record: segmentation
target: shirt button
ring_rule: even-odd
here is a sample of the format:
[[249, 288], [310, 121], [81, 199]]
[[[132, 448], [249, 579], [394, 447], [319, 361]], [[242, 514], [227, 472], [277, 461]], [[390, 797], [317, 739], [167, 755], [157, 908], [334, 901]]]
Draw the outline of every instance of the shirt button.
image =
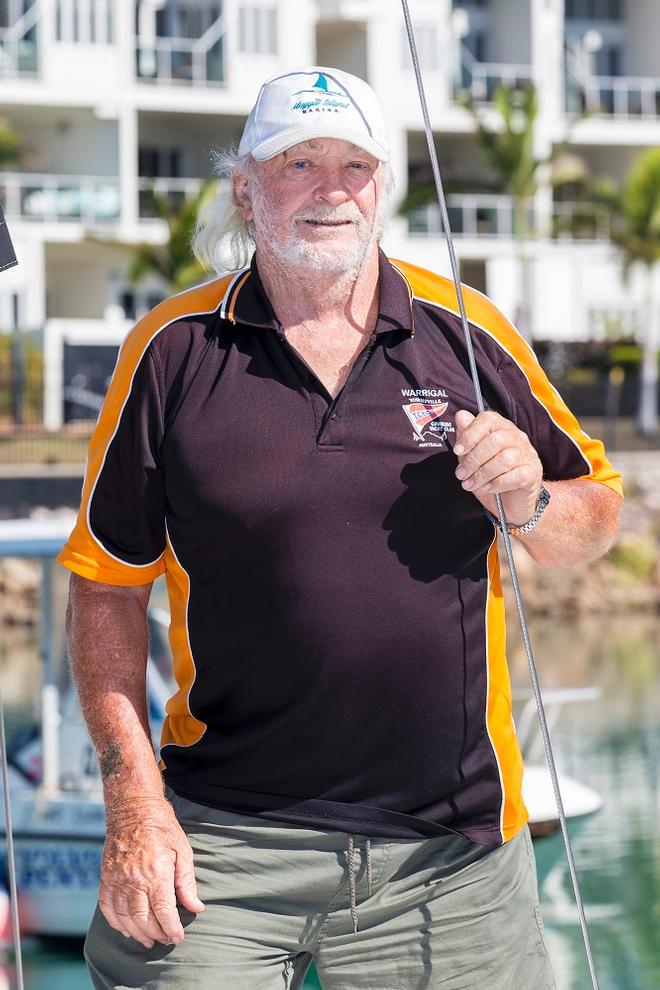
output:
[[333, 411], [330, 416], [330, 419], [335, 419], [337, 415], [337, 411]]
[[309, 381], [310, 383], [314, 383], [316, 380], [315, 376], [313, 374], [309, 374]]

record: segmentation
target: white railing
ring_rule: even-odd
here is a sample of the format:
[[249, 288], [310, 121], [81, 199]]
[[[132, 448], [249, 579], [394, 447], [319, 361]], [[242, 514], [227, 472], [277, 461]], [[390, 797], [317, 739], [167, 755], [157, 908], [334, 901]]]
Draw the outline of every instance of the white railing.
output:
[[[452, 233], [461, 236], [477, 236], [514, 237], [514, 204], [511, 196], [500, 194], [449, 194], [447, 198], [447, 206]], [[429, 203], [409, 213], [409, 234], [414, 235], [442, 235], [442, 223], [440, 209], [438, 203]], [[531, 229], [532, 221], [532, 210], [528, 210], [528, 223]]]
[[0, 78], [4, 78], [16, 76], [36, 76], [39, 72], [38, 45], [38, 23], [40, 15], [39, 2], [34, 2], [15, 23], [8, 27], [0, 28]]
[[611, 214], [606, 208], [596, 204], [567, 201], [553, 204], [552, 212], [553, 236], [559, 239], [576, 240], [609, 240], [611, 232]]
[[1, 173], [0, 178], [0, 197], [7, 216], [43, 221], [70, 221], [102, 222], [118, 220], [120, 211], [119, 183], [117, 177], [83, 176], [52, 174], [20, 173]]
[[583, 80], [581, 90], [578, 99], [582, 106], [571, 106], [567, 93], [567, 111], [585, 110], [615, 116], [630, 118], [658, 118], [660, 114], [660, 78], [646, 77], [628, 77], [592, 76]]
[[139, 196], [139, 219], [158, 219], [150, 195], [151, 189], [157, 196], [166, 198], [172, 210], [177, 210], [182, 206], [185, 200], [198, 194], [202, 185], [202, 180], [198, 178], [140, 178], [138, 182]]
[[138, 37], [136, 41], [137, 75], [140, 80], [165, 84], [175, 84], [179, 83], [203, 86], [211, 84], [221, 84], [225, 83], [224, 60], [224, 43], [225, 27], [224, 18], [220, 15], [199, 39], [167, 37], [154, 37], [147, 42]]
[[492, 102], [496, 90], [500, 85], [521, 89], [530, 87], [532, 79], [532, 70], [531, 65], [507, 63], [479, 62], [464, 44], [460, 42], [460, 60], [454, 85], [454, 95], [467, 91], [475, 102]]

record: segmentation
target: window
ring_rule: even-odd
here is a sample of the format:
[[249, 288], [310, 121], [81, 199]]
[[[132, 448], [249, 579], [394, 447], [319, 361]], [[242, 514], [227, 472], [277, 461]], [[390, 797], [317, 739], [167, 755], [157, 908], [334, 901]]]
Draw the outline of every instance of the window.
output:
[[623, 19], [623, 0], [565, 0], [565, 16], [567, 20], [572, 19], [613, 21], [619, 21]]
[[157, 178], [179, 178], [181, 174], [181, 150], [176, 148], [168, 149], [145, 146], [141, 146], [138, 151], [138, 173], [140, 177]]
[[479, 63], [483, 63], [487, 61], [487, 51], [486, 36], [484, 32], [473, 32], [471, 31], [464, 40], [465, 46], [468, 50]]
[[[438, 46], [437, 29], [435, 24], [414, 24], [418, 55], [421, 68], [426, 71], [437, 71], [439, 67], [438, 60]], [[402, 69], [412, 70], [413, 66], [407, 34], [404, 26], [401, 33], [402, 43]]]
[[55, 13], [55, 36], [57, 41], [66, 43], [105, 44], [112, 44], [114, 40], [114, 29], [113, 4], [112, 0], [56, 0]]
[[239, 10], [239, 50], [244, 53], [259, 54], [277, 54], [277, 16], [275, 7], [241, 6]]

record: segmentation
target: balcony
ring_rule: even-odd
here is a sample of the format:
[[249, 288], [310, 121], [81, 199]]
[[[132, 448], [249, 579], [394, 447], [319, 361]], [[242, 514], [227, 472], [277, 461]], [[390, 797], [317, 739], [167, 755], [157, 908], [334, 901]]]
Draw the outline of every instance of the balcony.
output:
[[660, 115], [660, 78], [645, 77], [592, 76], [579, 80], [569, 77], [566, 88], [566, 112], [571, 113], [579, 113], [585, 111], [606, 115], [627, 118], [657, 119]]
[[159, 220], [150, 195], [151, 189], [158, 196], [166, 199], [172, 212], [177, 212], [183, 205], [186, 199], [196, 196], [200, 191], [202, 184], [202, 180], [198, 178], [140, 178], [138, 183], [139, 193], [139, 218], [145, 220]]
[[464, 94], [470, 95], [475, 103], [491, 103], [497, 88], [502, 85], [519, 89], [530, 88], [532, 81], [532, 69], [530, 65], [507, 63], [479, 62], [464, 44], [460, 44], [460, 60], [455, 74], [454, 85], [454, 99]]
[[220, 14], [199, 38], [191, 38], [156, 35], [155, 24], [139, 24], [139, 34], [136, 40], [136, 72], [138, 80], [142, 82], [169, 85], [179, 84], [197, 86], [222, 85], [226, 82], [224, 46], [225, 26], [224, 17]]
[[564, 202], [554, 202], [552, 210], [552, 237], [561, 240], [582, 240], [609, 241], [611, 234], [611, 213], [602, 206], [588, 202], [566, 201]]
[[0, 78], [22, 77], [33, 78], [39, 75], [38, 25], [39, 15], [38, 3], [34, 2], [27, 10], [15, 23], [9, 26], [0, 28]]
[[83, 221], [93, 223], [115, 221], [119, 218], [120, 208], [119, 185], [116, 177], [66, 175], [27, 173], [3, 173], [0, 177], [0, 200], [7, 216], [37, 221]]
[[[510, 238], [514, 237], [514, 204], [511, 196], [500, 194], [449, 194], [447, 198], [447, 207], [452, 234], [459, 236], [484, 236]], [[409, 235], [437, 236], [443, 234], [440, 206], [436, 203], [429, 203], [409, 213]], [[528, 224], [531, 228], [533, 220], [531, 207], [528, 212]]]

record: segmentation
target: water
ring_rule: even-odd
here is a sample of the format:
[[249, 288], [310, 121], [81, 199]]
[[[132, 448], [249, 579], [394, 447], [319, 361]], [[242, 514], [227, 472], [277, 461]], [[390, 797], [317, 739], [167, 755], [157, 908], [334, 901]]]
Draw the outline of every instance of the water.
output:
[[[606, 806], [584, 828], [573, 846], [587, 912], [601, 990], [660, 990], [660, 808], [658, 770], [660, 758], [660, 619], [607, 620], [597, 617], [579, 623], [537, 622], [531, 632], [543, 687], [597, 685], [603, 691], [600, 700], [565, 706], [551, 731], [560, 770], [600, 791]], [[541, 893], [548, 942], [559, 990], [583, 990], [591, 986], [567, 867], [562, 859], [549, 875]], [[26, 990], [91, 990], [78, 945], [63, 951], [25, 945]], [[36, 643], [20, 635], [12, 641], [4, 639], [3, 685], [10, 699], [9, 722], [16, 725], [34, 709], [33, 696], [37, 664]], [[526, 663], [517, 632], [509, 635], [509, 654], [514, 684], [528, 685]], [[13, 988], [10, 971], [0, 969], [0, 990]], [[304, 990], [319, 985], [309, 980]]]

